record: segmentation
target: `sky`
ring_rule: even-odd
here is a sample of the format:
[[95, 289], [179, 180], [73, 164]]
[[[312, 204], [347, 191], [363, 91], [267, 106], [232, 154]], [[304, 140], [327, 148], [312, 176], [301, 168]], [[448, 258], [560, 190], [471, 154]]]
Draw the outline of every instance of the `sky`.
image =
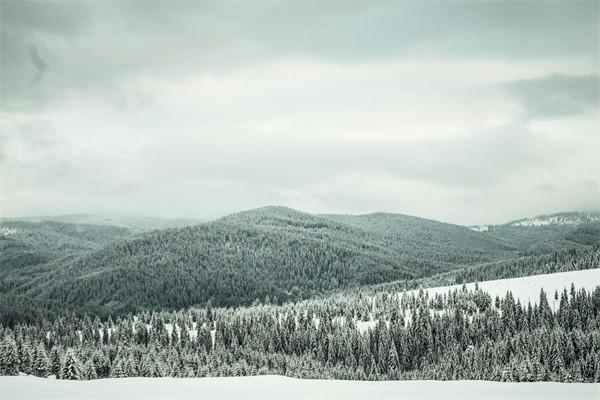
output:
[[176, 2], [107, 1], [34, 2], [3, 0], [0, 5], [0, 215], [7, 217], [82, 213], [207, 219], [264, 205], [282, 205], [313, 213], [397, 212], [461, 224], [499, 223], [537, 214], [600, 208], [600, 14], [598, 1], [418, 1], [214, 1]]

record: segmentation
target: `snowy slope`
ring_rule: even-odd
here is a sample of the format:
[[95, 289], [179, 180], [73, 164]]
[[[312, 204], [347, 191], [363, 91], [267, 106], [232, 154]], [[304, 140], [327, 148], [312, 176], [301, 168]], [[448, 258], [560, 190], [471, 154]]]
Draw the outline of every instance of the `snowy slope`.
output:
[[[527, 304], [530, 300], [533, 305], [539, 301], [540, 290], [543, 288], [547, 295], [550, 304], [552, 305], [555, 291], [561, 293], [564, 288], [570, 291], [571, 283], [575, 285], [576, 289], [585, 288], [590, 291], [595, 289], [595, 287], [600, 285], [600, 269], [588, 269], [590, 270], [573, 271], [516, 278], [479, 282], [478, 285], [480, 289], [490, 294], [492, 298], [505, 296], [507, 291], [511, 291], [515, 298], [520, 300], [522, 304]], [[438, 294], [443, 294], [453, 290], [460, 289], [463, 285], [448, 286], [423, 289], [428, 292], [430, 298]], [[476, 283], [470, 283], [466, 285], [469, 290], [473, 290]]]
[[78, 399], [142, 399], [146, 400], [161, 399], [219, 399], [223, 400], [244, 399], [250, 400], [283, 399], [291, 400], [308, 399], [393, 399], [414, 400], [442, 399], [447, 400], [484, 399], [488, 400], [505, 399], [598, 399], [600, 384], [530, 383], [508, 383], [473, 381], [400, 381], [382, 382], [319, 380], [302, 380], [277, 376], [257, 376], [255, 377], [199, 378], [182, 379], [170, 378], [138, 378], [110, 379], [87, 381], [61, 381], [30, 377], [0, 377], [0, 397], [4, 400], [21, 400], [45, 398], [71, 400]]

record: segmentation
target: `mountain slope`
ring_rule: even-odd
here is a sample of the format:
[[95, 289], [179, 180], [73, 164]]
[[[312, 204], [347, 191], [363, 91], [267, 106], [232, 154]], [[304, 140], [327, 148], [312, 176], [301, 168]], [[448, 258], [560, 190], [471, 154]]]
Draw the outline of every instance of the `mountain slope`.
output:
[[[69, 311], [107, 316], [152, 309], [177, 309], [212, 301], [214, 305], [226, 306], [246, 305], [269, 296], [272, 301], [279, 302], [309, 297], [334, 290], [422, 278], [471, 266], [512, 259], [524, 254], [519, 237], [496, 235], [492, 232], [477, 232], [464, 227], [408, 216], [382, 213], [359, 216], [327, 215], [313, 215], [282, 207], [266, 207], [230, 215], [209, 223], [180, 228], [153, 231], [111, 242], [103, 247], [66, 258], [50, 258], [51, 262], [14, 269], [0, 269], [0, 312], [4, 320], [33, 319]], [[539, 239], [538, 230], [526, 236], [534, 241]], [[561, 238], [566, 245], [574, 242]]]
[[0, 223], [0, 270], [15, 268], [45, 263], [65, 257], [76, 255], [86, 252], [99, 249], [116, 240], [123, 239], [131, 236], [132, 232], [128, 229], [109, 226], [64, 223], [48, 221], [39, 223], [16, 221], [5, 221]]
[[361, 292], [370, 293], [385, 290], [395, 290], [400, 291], [419, 288], [425, 288], [503, 279], [519, 278], [533, 275], [550, 274], [562, 272], [577, 271], [600, 268], [600, 246], [592, 246], [579, 249], [574, 248], [541, 255], [532, 255], [468, 266], [414, 280], [390, 282], [360, 288]]
[[13, 221], [28, 222], [45, 222], [49, 221], [56, 222], [75, 224], [98, 225], [125, 228], [137, 233], [159, 229], [164, 229], [182, 227], [199, 223], [200, 221], [192, 219], [170, 219], [150, 217], [145, 217], [123, 216], [118, 217], [114, 216], [102, 216], [87, 214], [68, 214], [65, 215], [33, 217], [11, 218], [6, 218], [0, 219], [0, 223]]
[[465, 227], [401, 214], [383, 213], [374, 213], [355, 216], [349, 215], [325, 214], [321, 217], [349, 225], [384, 237], [391, 247], [400, 252], [409, 252], [424, 258], [432, 258], [439, 261], [455, 263], [470, 263], [494, 260], [516, 249], [513, 244], [500, 238], [482, 234]]
[[269, 296], [285, 300], [297, 298], [352, 285], [375, 283], [418, 276], [420, 267], [426, 270], [435, 266], [415, 260], [410, 266], [399, 262], [397, 255], [387, 250], [377, 238], [356, 229], [303, 214], [295, 223], [283, 222], [276, 213], [267, 213], [270, 220], [265, 220], [264, 209], [255, 213], [239, 214], [210, 223], [186, 228], [151, 232], [127, 241], [113, 244], [91, 254], [69, 262], [32, 270], [26, 281], [15, 277], [4, 277], [4, 284], [12, 288], [13, 293], [40, 300], [58, 309], [66, 305], [96, 313], [123, 312], [149, 308], [177, 308], [205, 302], [211, 298], [216, 305], [250, 304], [254, 299]]
[[566, 212], [517, 220], [501, 225], [490, 225], [476, 228], [490, 237], [505, 241], [518, 249], [524, 254], [540, 254], [561, 249], [576, 248], [600, 244], [600, 212], [595, 210], [590, 212]]
[[376, 230], [280, 207], [267, 207], [231, 215], [213, 222], [184, 228], [155, 231], [136, 236], [128, 240], [116, 242], [96, 251], [71, 260], [64, 260], [25, 269], [16, 274], [0, 274], [0, 287], [12, 297], [35, 303], [37, 307], [59, 310], [69, 309], [103, 315], [155, 308], [180, 308], [212, 300], [213, 304], [226, 306], [248, 304], [267, 295], [280, 301], [292, 300], [342, 288], [422, 277], [456, 268], [460, 265], [507, 257], [509, 248], [496, 241], [485, 239], [471, 252], [457, 240], [442, 241], [440, 237], [451, 237], [455, 230], [476, 240], [477, 233], [464, 228], [429, 221], [413, 224], [410, 235], [402, 235], [402, 227], [388, 234]]

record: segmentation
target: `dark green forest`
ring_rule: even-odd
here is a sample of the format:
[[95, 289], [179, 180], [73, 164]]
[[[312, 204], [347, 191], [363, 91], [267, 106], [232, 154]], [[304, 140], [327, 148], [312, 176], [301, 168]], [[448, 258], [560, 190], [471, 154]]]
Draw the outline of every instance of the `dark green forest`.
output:
[[356, 290], [376, 292], [382, 290], [404, 290], [453, 285], [458, 284], [491, 280], [514, 278], [543, 274], [600, 268], [600, 244], [586, 248], [565, 250], [537, 256], [525, 256], [502, 261], [486, 263], [465, 267], [423, 278], [385, 283], [372, 286], [368, 288], [354, 289]]
[[124, 239], [134, 236], [129, 229], [119, 227], [96, 225], [64, 223], [52, 221], [36, 222], [10, 221], [2, 221], [0, 225], [0, 273], [12, 269], [18, 269], [29, 266], [42, 264], [74, 256], [79, 256], [101, 248], [115, 241]]
[[[34, 223], [22, 222], [2, 223], [0, 279], [0, 320], [6, 324], [58, 317], [65, 312], [86, 313], [104, 318], [149, 310], [173, 310], [205, 304], [210, 299], [216, 307], [248, 305], [267, 296], [276, 304], [299, 300], [334, 292], [390, 283], [405, 288], [510, 277], [597, 266], [598, 251], [592, 239], [600, 224], [591, 220], [582, 225], [550, 225], [537, 228], [508, 225], [494, 228], [491, 232], [478, 232], [465, 227], [405, 215], [380, 213], [357, 216], [339, 215], [313, 215], [281, 207], [267, 207], [231, 215], [212, 222], [176, 229], [157, 230], [138, 234], [124, 228], [51, 222]], [[595, 261], [582, 263], [575, 260], [591, 256]], [[520, 234], [505, 234], [519, 229]], [[545, 246], [552, 248], [552, 252], [545, 252]]]

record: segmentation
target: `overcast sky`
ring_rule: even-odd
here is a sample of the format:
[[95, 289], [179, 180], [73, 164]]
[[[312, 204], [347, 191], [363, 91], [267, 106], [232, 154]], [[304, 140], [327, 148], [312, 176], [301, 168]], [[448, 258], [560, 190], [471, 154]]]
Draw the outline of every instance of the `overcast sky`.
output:
[[307, 1], [297, 2], [45, 2], [1, 1], [0, 208], [2, 216], [46, 215], [72, 213], [133, 214], [166, 217], [208, 218], [265, 205], [283, 205], [310, 212], [363, 213], [377, 211], [399, 212], [463, 224], [496, 223], [542, 213], [600, 208], [599, 16], [598, 1], [438, 2]]

